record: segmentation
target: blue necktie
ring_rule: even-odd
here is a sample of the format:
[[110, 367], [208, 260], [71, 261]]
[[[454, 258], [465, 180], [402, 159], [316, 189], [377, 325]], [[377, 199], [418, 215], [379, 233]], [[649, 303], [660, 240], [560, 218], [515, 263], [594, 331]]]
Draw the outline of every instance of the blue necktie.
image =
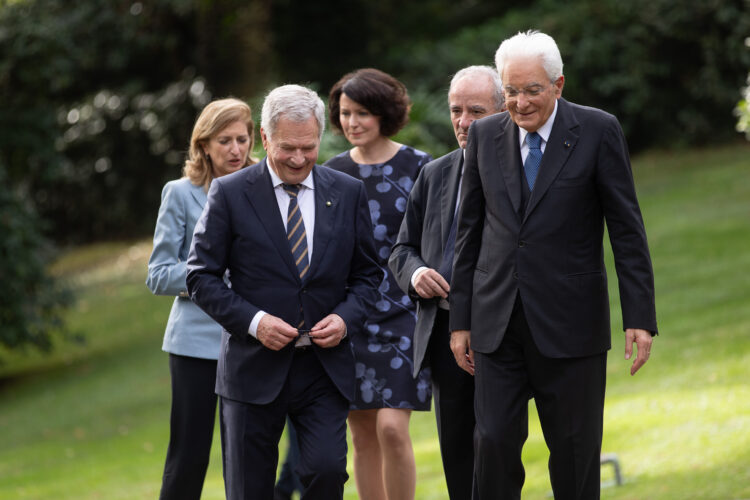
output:
[[455, 251], [455, 243], [457, 228], [458, 213], [457, 210], [454, 214], [453, 219], [444, 249], [443, 256], [440, 267], [438, 271], [445, 279], [449, 284], [452, 276], [452, 270]]
[[529, 147], [529, 151], [524, 166], [525, 173], [528, 184], [530, 190], [533, 190], [541, 162], [542, 158], [541, 144], [542, 138], [537, 132], [531, 132], [526, 135], [526, 142]]
[[301, 211], [298, 204], [299, 185], [292, 185], [284, 184], [283, 187], [285, 191], [290, 197], [287, 220], [287, 236], [292, 254], [301, 279], [303, 280], [309, 268], [308, 255], [307, 238]]

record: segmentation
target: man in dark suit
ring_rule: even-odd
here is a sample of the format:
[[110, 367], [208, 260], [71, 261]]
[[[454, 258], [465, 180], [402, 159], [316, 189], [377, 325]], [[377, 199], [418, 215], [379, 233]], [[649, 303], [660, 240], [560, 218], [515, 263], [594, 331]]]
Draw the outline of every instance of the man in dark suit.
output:
[[609, 307], [602, 241], [605, 219], [615, 259], [622, 308], [626, 358], [631, 356], [634, 341], [638, 352], [630, 371], [632, 375], [647, 361], [656, 329], [653, 272], [624, 137], [616, 118], [602, 111], [569, 103], [561, 98], [564, 81], [560, 52], [551, 37], [534, 31], [518, 34], [502, 43], [495, 58], [509, 112], [476, 121], [471, 127], [467, 148], [451, 294], [451, 341], [457, 361], [463, 362], [469, 345], [473, 352], [476, 390], [475, 399], [476, 420], [475, 467], [479, 498], [519, 499], [525, 476], [520, 454], [527, 435], [528, 397], [534, 397], [549, 454], [549, 470], [555, 499], [599, 499], [601, 446], [607, 351], [611, 345]]
[[[298, 471], [305, 489], [304, 499], [342, 499], [346, 472], [346, 419], [354, 388], [354, 364], [349, 338], [360, 331], [383, 275], [378, 266], [364, 185], [360, 181], [315, 164], [324, 125], [324, 104], [310, 89], [290, 84], [273, 90], [263, 103], [260, 134], [268, 157], [259, 163], [212, 182], [205, 210], [197, 225], [188, 262], [187, 286], [193, 300], [224, 328], [215, 388], [220, 398], [220, 417], [226, 494], [228, 499], [272, 499], [280, 439], [288, 413], [297, 431], [301, 455]], [[227, 270], [231, 286], [222, 280]]]
[[471, 499], [473, 477], [474, 379], [456, 364], [450, 346], [448, 293], [456, 230], [455, 225], [463, 165], [463, 154], [468, 137], [469, 127], [474, 120], [502, 111], [504, 102], [501, 82], [494, 68], [487, 66], [471, 66], [458, 71], [451, 81], [448, 98], [451, 119], [459, 148], [448, 154], [427, 164], [420, 173], [410, 194], [397, 241], [390, 257], [389, 264], [401, 288], [415, 300], [419, 312], [414, 337], [414, 376], [423, 365], [431, 367], [437, 424], [446, 483], [451, 500]]

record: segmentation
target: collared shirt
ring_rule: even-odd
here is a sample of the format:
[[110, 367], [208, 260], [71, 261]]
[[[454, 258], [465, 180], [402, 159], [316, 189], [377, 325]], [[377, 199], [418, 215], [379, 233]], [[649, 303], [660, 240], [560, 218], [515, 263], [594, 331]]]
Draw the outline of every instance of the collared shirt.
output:
[[[313, 175], [311, 170], [310, 174], [300, 183], [300, 189], [297, 198], [298, 205], [302, 214], [302, 217], [305, 228], [308, 248], [308, 262], [311, 261], [313, 246], [313, 238], [315, 219], [315, 203]], [[283, 182], [267, 161], [267, 168], [271, 178], [279, 209], [279, 213], [286, 231], [288, 210], [290, 199], [290, 195], [283, 189]], [[260, 321], [266, 313], [265, 311], [258, 311], [253, 318], [249, 327], [249, 334], [257, 338], [257, 328]]]
[[[305, 227], [308, 250], [308, 261], [310, 261], [313, 253], [313, 237], [315, 221], [315, 201], [313, 176], [311, 171], [309, 175], [304, 179], [300, 185], [300, 189], [297, 197], [297, 201], [302, 214], [303, 222]], [[286, 229], [290, 196], [283, 188], [283, 182], [267, 163], [267, 166], [272, 182], [284, 228]]]
[[[558, 103], [555, 99], [555, 106], [548, 120], [536, 131], [542, 138], [541, 147], [542, 154], [545, 151], [547, 142], [548, 141], [557, 111], [558, 107]], [[525, 164], [526, 159], [529, 152], [529, 147], [525, 140], [528, 133], [529, 132], [519, 126], [519, 139], [522, 159], [522, 163]]]

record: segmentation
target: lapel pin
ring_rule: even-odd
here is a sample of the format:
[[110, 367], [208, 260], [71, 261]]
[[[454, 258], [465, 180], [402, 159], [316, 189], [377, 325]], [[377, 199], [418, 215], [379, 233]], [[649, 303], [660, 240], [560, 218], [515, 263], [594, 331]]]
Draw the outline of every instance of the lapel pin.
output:
[[328, 207], [332, 206], [332, 202], [330, 201], [326, 201], [326, 206]]
[[566, 140], [564, 142], [564, 146], [567, 148], [569, 148], [571, 145], [570, 141]]

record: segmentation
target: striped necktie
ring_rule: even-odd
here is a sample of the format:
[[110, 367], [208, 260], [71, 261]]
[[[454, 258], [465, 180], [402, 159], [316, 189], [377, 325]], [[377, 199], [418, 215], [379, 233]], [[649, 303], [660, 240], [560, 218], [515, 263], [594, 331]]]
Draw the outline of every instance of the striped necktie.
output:
[[287, 223], [287, 237], [293, 257], [301, 279], [304, 279], [309, 268], [307, 238], [301, 211], [298, 204], [299, 185], [293, 185], [283, 184], [283, 188], [290, 198], [288, 210]]

